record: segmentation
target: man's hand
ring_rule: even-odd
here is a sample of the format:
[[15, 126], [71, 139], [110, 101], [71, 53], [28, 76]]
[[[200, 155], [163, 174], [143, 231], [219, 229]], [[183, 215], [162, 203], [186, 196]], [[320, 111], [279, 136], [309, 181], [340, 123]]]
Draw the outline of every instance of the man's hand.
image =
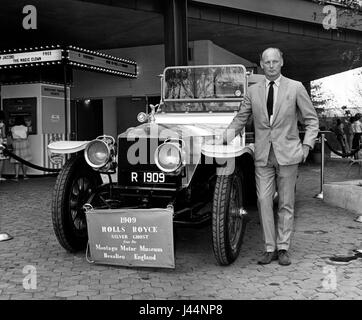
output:
[[308, 156], [310, 150], [310, 146], [308, 145], [303, 144], [302, 146], [303, 152], [303, 163], [305, 162]]

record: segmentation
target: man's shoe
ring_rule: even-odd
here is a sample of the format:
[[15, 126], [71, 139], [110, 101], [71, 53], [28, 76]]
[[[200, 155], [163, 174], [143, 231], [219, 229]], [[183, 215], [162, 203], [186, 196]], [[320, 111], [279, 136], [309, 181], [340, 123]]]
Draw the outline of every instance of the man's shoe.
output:
[[271, 261], [279, 259], [278, 258], [277, 250], [272, 252], [264, 252], [262, 256], [258, 262], [258, 264], [263, 265], [271, 263]]
[[291, 260], [289, 254], [287, 250], [279, 250], [278, 253], [278, 261], [280, 265], [287, 266], [291, 264]]

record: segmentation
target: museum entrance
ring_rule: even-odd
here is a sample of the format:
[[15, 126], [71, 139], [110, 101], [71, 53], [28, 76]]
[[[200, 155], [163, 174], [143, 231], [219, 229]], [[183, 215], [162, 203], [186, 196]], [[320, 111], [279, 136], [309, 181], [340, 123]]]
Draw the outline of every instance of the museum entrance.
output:
[[98, 136], [103, 135], [103, 99], [84, 99], [82, 100], [73, 100], [71, 107], [71, 139], [79, 141], [88, 141], [94, 139]]

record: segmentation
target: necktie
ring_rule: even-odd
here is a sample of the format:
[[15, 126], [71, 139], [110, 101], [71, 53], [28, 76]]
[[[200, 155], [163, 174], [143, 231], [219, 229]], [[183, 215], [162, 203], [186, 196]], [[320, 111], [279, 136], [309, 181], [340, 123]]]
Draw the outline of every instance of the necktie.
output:
[[269, 84], [269, 89], [267, 99], [267, 108], [269, 119], [273, 113], [273, 107], [274, 93], [273, 84], [274, 86], [274, 81], [271, 81]]

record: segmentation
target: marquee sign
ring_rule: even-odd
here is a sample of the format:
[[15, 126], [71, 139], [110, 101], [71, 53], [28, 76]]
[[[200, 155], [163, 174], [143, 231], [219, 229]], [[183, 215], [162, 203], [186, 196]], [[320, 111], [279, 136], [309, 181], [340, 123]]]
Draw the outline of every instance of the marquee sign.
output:
[[58, 45], [56, 46], [49, 46], [24, 49], [5, 50], [0, 53], [0, 69], [7, 69], [27, 67], [38, 66], [42, 66], [58, 64], [70, 65], [76, 67], [87, 69], [93, 71], [133, 78], [137, 78], [137, 63], [133, 61], [113, 56], [103, 53], [72, 46], [62, 48]]
[[92, 70], [99, 71], [132, 77], [137, 77], [137, 66], [135, 62], [121, 58], [113, 57], [109, 55], [88, 50], [79, 49], [83, 51], [68, 50], [68, 54], [67, 59], [69, 60], [69, 64], [74, 66], [85, 67]]
[[0, 66], [5, 68], [8, 66], [27, 64], [31, 64], [53, 62], [62, 61], [62, 49], [55, 49], [53, 50], [45, 50], [28, 52], [10, 53], [0, 55]]

